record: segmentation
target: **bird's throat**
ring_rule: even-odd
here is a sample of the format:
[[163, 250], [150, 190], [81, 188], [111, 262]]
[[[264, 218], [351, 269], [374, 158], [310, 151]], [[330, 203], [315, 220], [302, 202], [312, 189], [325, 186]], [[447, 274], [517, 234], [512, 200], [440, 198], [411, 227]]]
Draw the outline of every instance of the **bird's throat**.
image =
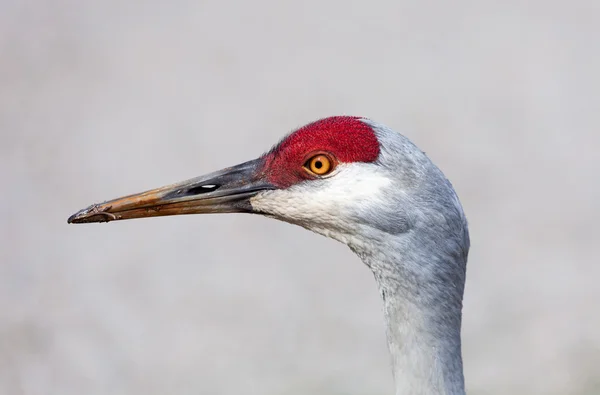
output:
[[400, 295], [394, 294], [393, 289], [381, 290], [384, 300], [384, 314], [388, 344], [392, 359], [394, 377], [397, 395], [446, 394], [456, 395], [464, 394], [464, 383], [461, 350], [460, 328], [434, 323], [439, 318], [406, 300]]
[[434, 281], [435, 286], [431, 286], [432, 278], [428, 278], [429, 274], [413, 271], [414, 266], [407, 267], [405, 262], [387, 262], [380, 260], [374, 261], [376, 255], [368, 254], [361, 256], [373, 272], [384, 303], [384, 314], [388, 344], [392, 359], [394, 377], [396, 388], [396, 395], [435, 395], [439, 394], [460, 395], [465, 393], [461, 349], [461, 335], [462, 285], [460, 290], [444, 288], [439, 281]]

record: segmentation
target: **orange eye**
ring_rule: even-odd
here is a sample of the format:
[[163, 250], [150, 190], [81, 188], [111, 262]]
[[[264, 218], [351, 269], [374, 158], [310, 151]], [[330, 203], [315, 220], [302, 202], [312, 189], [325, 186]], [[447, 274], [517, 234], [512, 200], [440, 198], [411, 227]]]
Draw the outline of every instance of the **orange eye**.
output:
[[327, 156], [323, 154], [318, 154], [308, 160], [304, 166], [308, 170], [316, 175], [322, 176], [328, 174], [333, 168], [331, 159]]

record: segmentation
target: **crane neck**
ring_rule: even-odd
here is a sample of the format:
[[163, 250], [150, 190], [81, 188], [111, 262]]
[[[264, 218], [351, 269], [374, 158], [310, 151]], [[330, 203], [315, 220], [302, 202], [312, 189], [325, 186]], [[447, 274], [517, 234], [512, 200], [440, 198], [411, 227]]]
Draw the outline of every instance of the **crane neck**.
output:
[[459, 253], [433, 253], [434, 249], [422, 245], [423, 251], [414, 251], [414, 243], [399, 243], [393, 247], [374, 248], [369, 251], [355, 251], [373, 272], [384, 304], [384, 313], [388, 344], [392, 359], [396, 395], [460, 395], [465, 394], [460, 334], [466, 258]]

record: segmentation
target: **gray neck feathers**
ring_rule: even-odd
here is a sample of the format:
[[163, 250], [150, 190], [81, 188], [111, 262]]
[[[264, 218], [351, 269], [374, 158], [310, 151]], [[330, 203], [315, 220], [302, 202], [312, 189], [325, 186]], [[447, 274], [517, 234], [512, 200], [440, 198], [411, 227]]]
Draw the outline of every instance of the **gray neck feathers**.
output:
[[450, 183], [429, 158], [406, 138], [369, 120], [383, 146], [378, 163], [394, 181], [383, 200], [389, 204], [371, 211], [358, 213], [363, 223], [370, 225], [362, 235], [371, 242], [349, 246], [373, 271], [383, 300], [388, 342], [392, 356], [397, 395], [438, 394], [465, 394], [461, 350], [461, 314], [469, 240], [467, 224], [461, 205]]
[[[416, 242], [419, 237], [417, 232], [403, 236], [412, 240], [399, 241], [394, 248], [389, 244], [385, 253], [376, 250], [357, 252], [374, 273], [384, 304], [384, 313], [388, 342], [392, 358], [397, 395], [438, 394], [464, 394], [464, 384], [461, 351], [461, 315], [465, 262], [458, 255], [448, 254], [438, 254], [434, 252], [435, 246]], [[414, 248], [415, 242], [420, 246], [419, 250]]]

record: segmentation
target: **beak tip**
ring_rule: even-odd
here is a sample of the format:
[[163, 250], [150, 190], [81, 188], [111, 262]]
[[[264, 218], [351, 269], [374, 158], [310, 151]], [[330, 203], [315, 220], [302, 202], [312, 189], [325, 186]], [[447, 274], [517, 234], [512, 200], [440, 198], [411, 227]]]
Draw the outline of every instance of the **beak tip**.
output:
[[80, 223], [81, 218], [85, 216], [88, 210], [89, 209], [82, 209], [68, 217], [67, 222], [68, 224], [79, 223]]
[[98, 222], [96, 223], [107, 222], [118, 218], [113, 214], [106, 211], [111, 208], [110, 206], [102, 208], [100, 205], [95, 204], [81, 210], [70, 216], [67, 220], [67, 224], [78, 223], [91, 223]]

